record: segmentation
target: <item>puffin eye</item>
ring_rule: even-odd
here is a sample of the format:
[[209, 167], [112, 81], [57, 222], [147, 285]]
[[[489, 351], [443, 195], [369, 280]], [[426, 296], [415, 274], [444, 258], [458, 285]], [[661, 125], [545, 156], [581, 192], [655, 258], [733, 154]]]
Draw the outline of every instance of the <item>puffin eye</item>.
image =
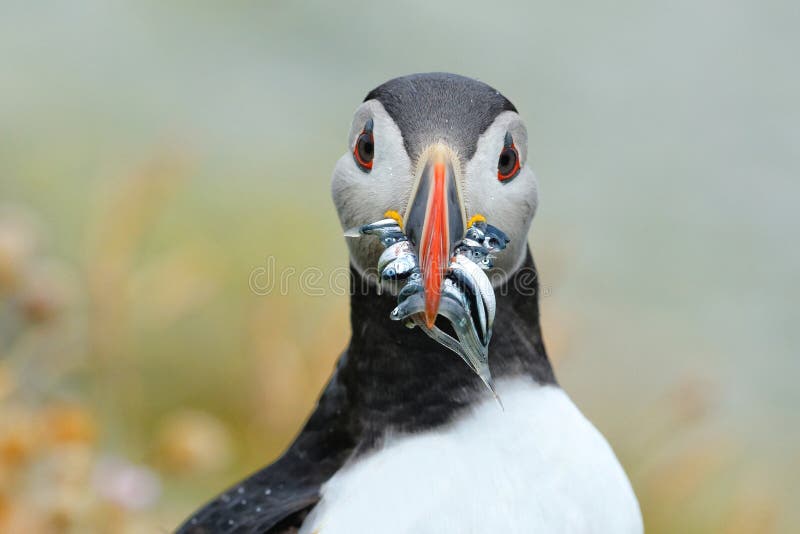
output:
[[363, 172], [369, 172], [372, 168], [373, 164], [374, 152], [373, 120], [369, 119], [357, 138], [353, 151], [354, 159]]
[[504, 183], [508, 182], [517, 176], [520, 170], [519, 154], [513, 142], [512, 136], [507, 131], [505, 138], [504, 146], [500, 154], [498, 161], [498, 180]]

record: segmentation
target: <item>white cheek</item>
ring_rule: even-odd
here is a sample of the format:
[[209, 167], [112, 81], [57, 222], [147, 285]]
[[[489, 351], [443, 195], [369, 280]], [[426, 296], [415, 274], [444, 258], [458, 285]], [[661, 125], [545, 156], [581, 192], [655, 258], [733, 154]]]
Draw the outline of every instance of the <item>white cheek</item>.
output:
[[[379, 103], [373, 101], [365, 104], [356, 115], [351, 135], [349, 150], [337, 161], [332, 178], [332, 195], [343, 230], [380, 220], [388, 209], [404, 213], [413, 184], [410, 161], [405, 151], [400, 131]], [[374, 119], [375, 156], [371, 172], [365, 172], [357, 166], [350, 151], [363, 122], [370, 117]], [[381, 248], [376, 239], [348, 239], [352, 262], [361, 271], [375, 267]]]
[[364, 224], [364, 220], [370, 216], [371, 210], [374, 211], [375, 205], [363, 202], [363, 198], [366, 194], [365, 190], [366, 186], [367, 175], [356, 166], [350, 154], [345, 154], [338, 161], [334, 171], [332, 183], [332, 194], [340, 219], [343, 228], [346, 229], [359, 224]]
[[510, 181], [503, 183], [498, 180], [496, 168], [496, 156], [490, 160], [485, 157], [470, 162], [469, 169], [466, 174], [464, 187], [466, 208], [469, 215], [482, 214], [494, 225], [499, 227], [511, 235], [527, 233], [528, 227], [537, 207], [538, 199], [538, 190], [536, 178], [532, 170], [528, 165], [524, 165], [517, 176]]
[[[506, 232], [511, 239], [512, 245], [507, 253], [516, 257], [512, 260], [498, 262], [508, 268], [518, 263], [516, 256], [524, 252], [522, 245], [526, 242], [527, 234], [538, 203], [538, 190], [536, 178], [532, 170], [526, 164], [511, 182], [501, 183], [494, 172], [471, 173], [467, 178], [468, 184], [466, 196], [468, 200], [468, 216], [480, 214], [486, 217], [488, 222]], [[505, 259], [506, 253], [498, 258]]]
[[387, 210], [404, 211], [411, 191], [413, 179], [411, 171], [411, 163], [406, 153], [400, 131], [379, 102], [371, 101], [360, 106], [353, 123], [348, 148], [352, 151], [352, 146], [358, 133], [369, 118], [374, 121], [375, 155], [371, 172], [364, 172], [356, 164], [351, 153], [347, 153], [339, 159], [333, 174], [332, 187], [333, 197], [343, 227], [347, 228], [372, 222], [383, 217]]
[[[496, 226], [508, 234], [511, 240], [510, 246], [496, 257], [495, 264], [497, 269], [508, 274], [517, 269], [522, 261], [527, 247], [527, 234], [538, 204], [538, 186], [534, 172], [526, 162], [516, 177], [510, 181], [500, 182], [497, 177], [497, 160], [501, 151], [505, 132], [514, 127], [509, 124], [511, 116], [499, 118], [484, 134], [479, 141], [476, 153], [466, 167], [463, 187], [468, 217], [479, 213], [486, 217], [489, 223]], [[525, 142], [524, 135], [519, 135], [521, 148]]]

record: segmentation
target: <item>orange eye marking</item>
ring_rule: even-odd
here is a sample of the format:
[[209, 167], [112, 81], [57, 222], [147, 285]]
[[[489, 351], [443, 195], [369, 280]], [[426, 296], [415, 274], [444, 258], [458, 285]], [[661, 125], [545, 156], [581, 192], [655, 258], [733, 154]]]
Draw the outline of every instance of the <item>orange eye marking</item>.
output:
[[355, 162], [363, 171], [368, 172], [372, 169], [373, 165], [374, 153], [373, 120], [369, 119], [356, 140], [353, 150], [353, 154]]
[[505, 138], [504, 145], [498, 159], [498, 180], [502, 182], [510, 181], [518, 175], [520, 168], [520, 160], [518, 151], [513, 141], [511, 134], [507, 132]]

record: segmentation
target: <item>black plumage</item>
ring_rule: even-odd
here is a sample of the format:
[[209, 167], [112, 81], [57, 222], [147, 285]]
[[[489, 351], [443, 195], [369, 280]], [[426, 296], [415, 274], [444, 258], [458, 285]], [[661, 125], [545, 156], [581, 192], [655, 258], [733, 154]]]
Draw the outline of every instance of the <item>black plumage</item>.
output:
[[476, 151], [478, 139], [503, 111], [517, 111], [514, 105], [502, 94], [487, 84], [463, 76], [447, 73], [425, 73], [409, 75], [392, 79], [374, 89], [366, 96], [365, 101], [374, 99], [379, 101], [401, 131], [407, 154], [415, 160], [424, 148], [435, 142], [442, 141], [457, 149], [464, 162], [470, 160]]
[[[351, 269], [351, 319], [352, 337], [314, 411], [293, 443], [278, 460], [215, 498], [179, 527], [178, 532], [188, 534], [216, 533], [293, 532], [319, 499], [321, 486], [347, 462], [376, 447], [389, 428], [395, 432], [416, 432], [447, 424], [478, 400], [491, 399], [491, 395], [478, 377], [453, 353], [429, 338], [418, 329], [408, 330], [401, 324], [390, 320], [389, 313], [396, 304], [395, 298], [367, 284], [355, 269]], [[554, 383], [555, 379], [543, 345], [539, 322], [538, 281], [532, 257], [529, 252], [523, 265], [497, 292], [497, 311], [494, 334], [490, 346], [491, 374], [497, 378], [526, 375], [541, 383]]]

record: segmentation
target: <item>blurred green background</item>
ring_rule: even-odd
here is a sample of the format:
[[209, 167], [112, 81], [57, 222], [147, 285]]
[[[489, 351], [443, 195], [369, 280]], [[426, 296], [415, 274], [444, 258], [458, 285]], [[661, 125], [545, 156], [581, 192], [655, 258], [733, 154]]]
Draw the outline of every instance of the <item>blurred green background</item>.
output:
[[800, 7], [791, 1], [553, 2], [425, 2], [151, 1], [89, 0], [55, 3], [2, 0], [0, 4], [0, 532], [159, 532], [171, 529], [204, 499], [275, 457], [297, 431], [349, 336], [346, 296], [307, 296], [293, 283], [285, 294], [256, 295], [249, 287], [250, 274], [274, 257], [278, 268], [318, 267], [327, 273], [347, 265], [346, 250], [329, 194], [329, 175], [345, 145], [352, 112], [368, 90], [393, 76], [442, 69], [476, 77], [504, 91], [528, 121], [531, 161], [539, 176], [542, 201], [530, 236], [544, 287], [544, 332], [561, 384], [613, 444], [633, 481], [649, 532], [797, 532], [800, 528], [800, 429], [798, 425], [800, 221], [800, 105]]

